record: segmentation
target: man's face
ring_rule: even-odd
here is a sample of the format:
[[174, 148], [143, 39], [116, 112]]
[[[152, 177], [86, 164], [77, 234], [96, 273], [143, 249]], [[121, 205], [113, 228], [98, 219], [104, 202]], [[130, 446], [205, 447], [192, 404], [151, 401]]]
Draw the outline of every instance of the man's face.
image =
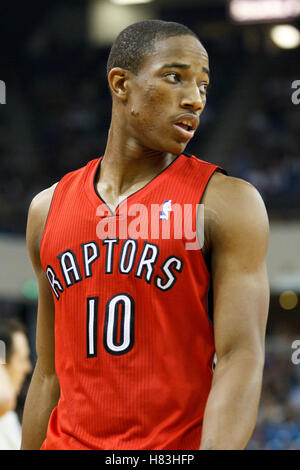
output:
[[199, 123], [199, 118], [206, 104], [206, 92], [209, 81], [209, 65], [208, 56], [204, 48], [196, 38], [190, 35], [177, 36], [156, 42], [156, 48], [153, 54], [145, 58], [138, 74], [131, 78], [129, 99], [127, 103], [129, 132], [144, 148], [162, 152], [169, 152], [177, 155], [183, 152], [187, 144], [192, 137]]
[[30, 373], [32, 368], [29, 356], [29, 347], [27, 339], [24, 333], [20, 332], [16, 332], [13, 334], [12, 353], [10, 359], [7, 365], [7, 371], [9, 375], [14, 390], [17, 395], [20, 391], [24, 382], [26, 375]]

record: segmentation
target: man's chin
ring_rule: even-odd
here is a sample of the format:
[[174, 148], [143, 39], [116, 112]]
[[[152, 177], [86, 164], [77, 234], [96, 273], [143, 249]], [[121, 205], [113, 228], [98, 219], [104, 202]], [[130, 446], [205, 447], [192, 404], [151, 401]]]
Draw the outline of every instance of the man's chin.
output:
[[144, 148], [149, 150], [154, 153], [158, 152], [164, 154], [169, 153], [167, 154], [179, 155], [184, 152], [185, 149], [188, 143], [189, 142], [177, 142], [173, 140], [169, 140], [171, 141], [165, 141], [161, 144], [160, 142], [156, 145], [145, 145]]
[[175, 155], [179, 155], [183, 153], [187, 145], [185, 142], [185, 144], [181, 143], [177, 143], [177, 144], [169, 146], [167, 152]]

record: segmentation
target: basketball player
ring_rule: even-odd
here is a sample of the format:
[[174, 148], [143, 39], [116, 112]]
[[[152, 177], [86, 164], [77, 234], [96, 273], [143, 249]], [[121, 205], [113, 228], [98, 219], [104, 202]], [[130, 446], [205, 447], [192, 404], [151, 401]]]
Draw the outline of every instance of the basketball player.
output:
[[[193, 136], [206, 103], [206, 94], [209, 83], [209, 62], [207, 53], [196, 35], [182, 24], [148, 20], [130, 26], [120, 33], [111, 50], [107, 65], [108, 81], [112, 97], [112, 118], [104, 157], [91, 160], [85, 167], [68, 174], [57, 184], [43, 191], [33, 199], [28, 216], [27, 240], [29, 252], [39, 283], [39, 298], [37, 324], [37, 362], [25, 405], [22, 449], [98, 449], [129, 450], [152, 449], [244, 449], [255, 425], [261, 388], [264, 359], [264, 342], [269, 293], [265, 261], [268, 241], [268, 220], [263, 202], [256, 189], [245, 181], [228, 176], [216, 166], [184, 153], [185, 147]], [[199, 201], [204, 204], [204, 243], [201, 250], [187, 249], [188, 236], [174, 237], [174, 207], [192, 206], [189, 220], [201, 238]], [[142, 231], [151, 224], [170, 224], [170, 238], [122, 235], [120, 229], [114, 232], [109, 229], [132, 215], [138, 203], [146, 209], [136, 230]], [[209, 316], [208, 299], [212, 291], [213, 317]], [[151, 212], [152, 205], [159, 205], [160, 209], [155, 217]], [[213, 361], [216, 352], [217, 362], [213, 373]]]

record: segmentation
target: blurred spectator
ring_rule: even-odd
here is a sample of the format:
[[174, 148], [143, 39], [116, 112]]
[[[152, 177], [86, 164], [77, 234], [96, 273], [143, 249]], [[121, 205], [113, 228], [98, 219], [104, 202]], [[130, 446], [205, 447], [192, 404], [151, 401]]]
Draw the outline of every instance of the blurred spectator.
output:
[[290, 331], [281, 327], [281, 332], [267, 336], [266, 345], [266, 357], [263, 381], [262, 393], [256, 428], [248, 445], [247, 449], [252, 450], [300, 450], [300, 366], [292, 363], [291, 358], [291, 345], [295, 337], [295, 329], [291, 323], [289, 326]]
[[22, 388], [26, 376], [30, 373], [32, 368], [29, 356], [29, 347], [24, 326], [19, 321], [14, 318], [2, 318], [0, 325], [0, 338], [4, 343], [6, 347], [6, 365], [0, 365], [0, 450], [19, 450], [21, 443], [21, 425], [15, 410], [17, 402], [17, 398]]
[[248, 112], [248, 117], [244, 124], [244, 130], [241, 135], [232, 159], [231, 174], [251, 182], [261, 193], [271, 214], [285, 216], [299, 217], [300, 195], [300, 131], [299, 108], [291, 101], [291, 85], [294, 79], [300, 75], [299, 61], [295, 61], [296, 52], [289, 54], [279, 54], [273, 57], [264, 56], [264, 63], [261, 68], [259, 86], [255, 90], [252, 107]]

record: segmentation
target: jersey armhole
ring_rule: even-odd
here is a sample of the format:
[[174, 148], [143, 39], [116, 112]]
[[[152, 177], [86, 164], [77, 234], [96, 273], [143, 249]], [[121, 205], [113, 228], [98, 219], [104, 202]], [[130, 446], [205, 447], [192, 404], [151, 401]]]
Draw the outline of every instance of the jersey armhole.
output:
[[[215, 168], [214, 168], [208, 179], [206, 183], [199, 202], [199, 207], [202, 203], [203, 199], [204, 196], [209, 183], [213, 175], [217, 172], [225, 172], [226, 176], [227, 174], [227, 172], [221, 168], [217, 167]], [[198, 234], [196, 229], [198, 244], [199, 242], [200, 252], [200, 256], [201, 256], [204, 263], [204, 267], [206, 268], [207, 274], [209, 277], [210, 275], [210, 271], [209, 266], [206, 259], [206, 256], [204, 256], [203, 250], [201, 246], [201, 244], [198, 238]], [[204, 246], [204, 239], [203, 242], [202, 246]], [[196, 215], [196, 222], [197, 220], [197, 213]], [[209, 252], [207, 255], [209, 256]]]
[[[211, 272], [211, 254], [210, 250], [205, 256], [202, 250], [202, 248], [200, 248], [202, 258], [207, 271], [207, 273], [209, 277], [209, 285], [207, 295], [207, 315], [210, 322], [213, 327], [213, 288]], [[222, 173], [227, 176], [228, 175], [227, 171], [220, 167], [216, 167], [209, 177], [206, 183], [206, 185], [202, 194], [199, 205], [200, 204], [202, 204], [202, 201], [209, 183], [213, 175], [217, 172], [218, 172]]]
[[[198, 239], [198, 241], [200, 248], [200, 255], [202, 259], [204, 267], [206, 268], [207, 274], [209, 279], [209, 283], [207, 295], [207, 316], [212, 326], [213, 324], [213, 289], [211, 271], [211, 255], [210, 250], [205, 256], [200, 243]], [[199, 205], [202, 204], [203, 198], [209, 183], [213, 175], [217, 172], [223, 173], [224, 175], [228, 175], [227, 171], [220, 167], [216, 167], [212, 172], [207, 181], [204, 189], [200, 199]]]
[[52, 211], [53, 204], [53, 200], [57, 189], [60, 183], [60, 180], [56, 185], [56, 186], [53, 192], [50, 203], [48, 212], [44, 225], [43, 232], [41, 238], [40, 247], [39, 252], [42, 269], [43, 269], [43, 265], [41, 257], [42, 250], [44, 243], [45, 235], [47, 230], [48, 222], [50, 218], [50, 215]]
[[[222, 173], [227, 176], [229, 176], [228, 175], [227, 171], [220, 167], [216, 167], [212, 172], [209, 177], [207, 181], [200, 199], [199, 204], [200, 205], [201, 205], [207, 188], [210, 181], [212, 177], [216, 172]], [[202, 257], [207, 270], [207, 274], [211, 275], [210, 274], [210, 267], [208, 262], [205, 258], [210, 257], [210, 253], [207, 253], [207, 257], [205, 256], [204, 255], [202, 248], [200, 248], [201, 254]], [[200, 247], [200, 243], [198, 239], [198, 241]]]

